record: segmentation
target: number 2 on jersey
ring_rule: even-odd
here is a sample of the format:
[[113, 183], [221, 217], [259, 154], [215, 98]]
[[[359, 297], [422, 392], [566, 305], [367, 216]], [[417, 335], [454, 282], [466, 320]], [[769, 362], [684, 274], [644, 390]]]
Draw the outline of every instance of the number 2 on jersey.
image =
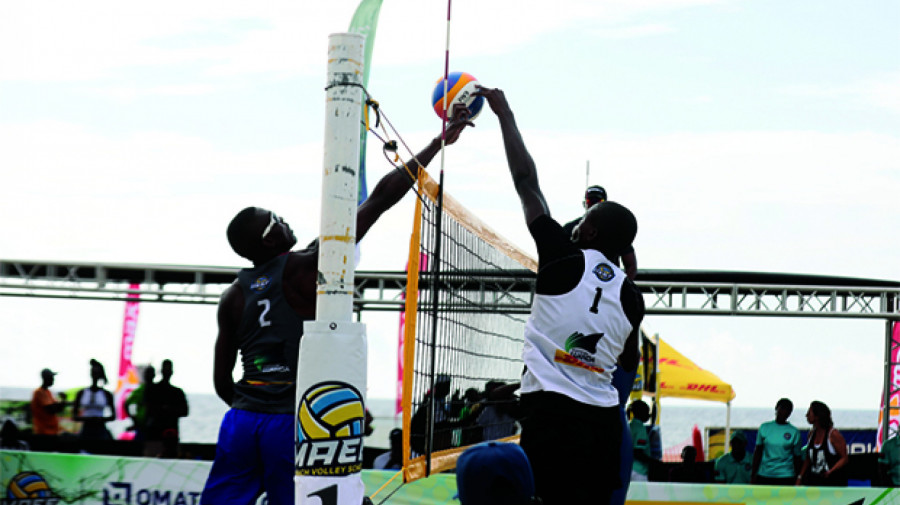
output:
[[266, 317], [271, 308], [271, 304], [269, 299], [262, 299], [257, 301], [257, 305], [263, 307], [258, 319], [260, 327], [264, 327], [271, 326], [271, 321], [267, 320]]

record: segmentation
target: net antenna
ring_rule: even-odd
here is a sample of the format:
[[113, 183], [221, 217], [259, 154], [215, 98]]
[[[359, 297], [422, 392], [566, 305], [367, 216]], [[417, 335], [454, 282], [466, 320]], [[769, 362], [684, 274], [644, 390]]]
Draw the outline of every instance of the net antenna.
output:
[[366, 325], [353, 321], [353, 308], [357, 203], [360, 157], [360, 123], [364, 101], [362, 84], [365, 37], [359, 34], [340, 33], [329, 35], [324, 158], [321, 203], [316, 309], [315, 320], [305, 322], [298, 363], [295, 433], [295, 503], [362, 504], [365, 492], [360, 472], [362, 468], [367, 362]]

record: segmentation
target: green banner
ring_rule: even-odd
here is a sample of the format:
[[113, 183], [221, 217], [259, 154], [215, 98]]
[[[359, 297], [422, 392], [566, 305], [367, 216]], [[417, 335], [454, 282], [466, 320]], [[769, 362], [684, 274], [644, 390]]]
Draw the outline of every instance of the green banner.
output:
[[[349, 32], [364, 35], [366, 39], [364, 55], [362, 84], [367, 88], [369, 77], [376, 30], [379, 13], [383, 0], [361, 0], [351, 22]], [[367, 197], [366, 170], [366, 151], [367, 131], [365, 125], [361, 125], [360, 130], [361, 139], [360, 146], [360, 162], [358, 194], [358, 203], [362, 203]], [[362, 117], [365, 118], [365, 109]]]
[[[33, 452], [0, 451], [0, 505], [197, 505], [211, 465], [209, 461], [176, 460]], [[900, 505], [900, 490], [862, 487], [835, 488], [649, 483], [636, 482], [630, 486], [627, 502], [636, 505], [647, 505], [657, 503], [678, 503], [682, 505], [708, 503], [759, 505], [771, 504], [836, 505]], [[455, 474], [438, 474], [403, 485], [402, 477], [391, 471], [364, 470], [361, 475], [367, 492], [377, 504], [390, 495], [386, 503], [393, 505], [457, 505]], [[561, 485], [590, 485], [583, 483], [561, 483]], [[257, 503], [264, 503], [262, 496]]]

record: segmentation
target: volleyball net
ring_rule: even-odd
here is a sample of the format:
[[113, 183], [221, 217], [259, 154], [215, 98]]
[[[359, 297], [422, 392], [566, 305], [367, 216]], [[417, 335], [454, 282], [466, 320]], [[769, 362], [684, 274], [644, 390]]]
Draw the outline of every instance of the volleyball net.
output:
[[531, 302], [536, 261], [513, 245], [464, 208], [448, 194], [439, 194], [440, 185], [422, 169], [418, 181], [419, 198], [416, 204], [409, 254], [405, 315], [403, 385], [404, 480], [408, 482], [454, 467], [458, 456], [468, 446], [487, 440], [515, 440], [518, 435], [516, 390], [523, 370], [522, 355], [524, 329]]

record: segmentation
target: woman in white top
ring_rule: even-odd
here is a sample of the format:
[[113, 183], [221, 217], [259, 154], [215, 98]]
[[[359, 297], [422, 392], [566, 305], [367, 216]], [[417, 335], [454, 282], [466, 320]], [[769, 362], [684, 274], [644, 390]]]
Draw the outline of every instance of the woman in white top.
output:
[[82, 422], [81, 437], [86, 439], [105, 440], [113, 439], [106, 426], [107, 422], [115, 420], [115, 407], [113, 395], [99, 384], [101, 380], [105, 386], [108, 382], [103, 365], [96, 360], [90, 359], [92, 385], [79, 391], [74, 402], [74, 420]]

